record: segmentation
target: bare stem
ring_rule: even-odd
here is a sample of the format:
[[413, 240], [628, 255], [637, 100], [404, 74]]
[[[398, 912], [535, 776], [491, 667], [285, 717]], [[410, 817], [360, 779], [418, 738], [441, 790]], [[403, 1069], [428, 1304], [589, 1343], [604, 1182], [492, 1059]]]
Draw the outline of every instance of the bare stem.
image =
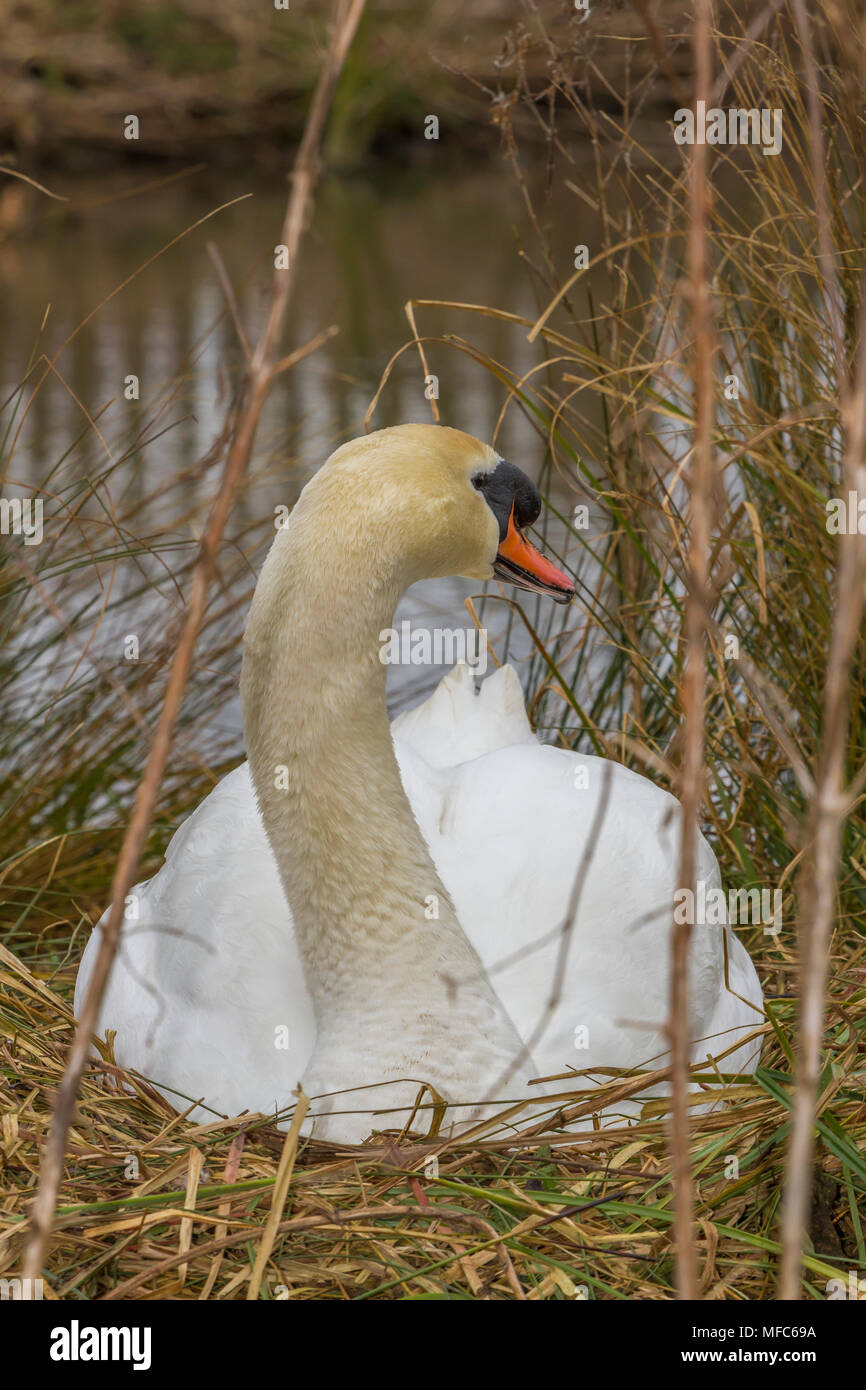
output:
[[[699, 142], [692, 147], [690, 217], [688, 255], [694, 341], [693, 360], [695, 427], [690, 477], [691, 521], [688, 555], [688, 592], [686, 604], [686, 657], [682, 691], [684, 738], [680, 793], [682, 803], [679, 887], [694, 894], [697, 856], [698, 818], [703, 795], [704, 709], [706, 673], [705, 645], [714, 465], [712, 446], [713, 396], [713, 338], [707, 272], [708, 197], [706, 144]], [[669, 1034], [671, 1050], [671, 1157], [674, 1192], [674, 1236], [678, 1298], [688, 1300], [697, 1298], [697, 1284], [688, 1105], [690, 1043], [688, 1017], [688, 960], [691, 926], [675, 921], [672, 929]], [[708, 101], [711, 73], [710, 0], [698, 0], [694, 40], [697, 101]]]
[[[800, 947], [801, 973], [799, 1031], [792, 1127], [787, 1157], [781, 1220], [780, 1300], [799, 1299], [803, 1241], [811, 1198], [815, 1124], [824, 1024], [825, 995], [831, 937], [835, 913], [842, 828], [852, 800], [844, 788], [849, 718], [849, 694], [852, 663], [863, 615], [866, 592], [866, 537], [854, 533], [840, 535], [833, 624], [823, 702], [822, 737], [814, 795], [811, 802], [806, 843], [811, 849], [802, 872], [804, 917]], [[857, 379], [847, 412], [843, 491], [854, 490], [866, 496], [866, 468], [863, 461], [866, 438], [866, 354], [862, 346], [866, 329], [866, 314], [861, 316]]]
[[330, 42], [293, 168], [292, 185], [282, 231], [282, 242], [287, 248], [287, 268], [275, 270], [268, 318], [251, 358], [233, 413], [233, 427], [221, 484], [206, 526], [192, 578], [184, 622], [169, 677], [164, 700], [118, 860], [111, 891], [111, 903], [91, 981], [55, 1101], [30, 1220], [31, 1233], [25, 1257], [25, 1278], [39, 1277], [53, 1223], [69, 1131], [79, 1087], [117, 948], [126, 897], [132, 887], [153, 815], [189, 673], [222, 535], [229, 517], [235, 492], [249, 461], [263, 405], [271, 387], [301, 239], [308, 219], [319, 170], [319, 149], [336, 84], [364, 8], [365, 0], [337, 0]]
[[[807, 825], [806, 850], [801, 878], [804, 910], [800, 944], [801, 990], [792, 1126], [787, 1156], [780, 1226], [781, 1256], [778, 1294], [781, 1301], [797, 1300], [801, 1294], [802, 1247], [811, 1202], [815, 1123], [820, 1076], [828, 963], [835, 914], [842, 829], [851, 807], [851, 794], [844, 790], [849, 719], [849, 688], [853, 659], [866, 599], [866, 538], [855, 532], [840, 534], [831, 640], [823, 696], [821, 743]], [[819, 266], [830, 323], [844, 440], [841, 490], [866, 496], [866, 283], [861, 282], [858, 356], [854, 381], [849, 380], [842, 333], [841, 291], [834, 265], [825, 172], [822, 121], [810, 24], [803, 0], [793, 0], [806, 77], [810, 131], [810, 160], [815, 190]]]

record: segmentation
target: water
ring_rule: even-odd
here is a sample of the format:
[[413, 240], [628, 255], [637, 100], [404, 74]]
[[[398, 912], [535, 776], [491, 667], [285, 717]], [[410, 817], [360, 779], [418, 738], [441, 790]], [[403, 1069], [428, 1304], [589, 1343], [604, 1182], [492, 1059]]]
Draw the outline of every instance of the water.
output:
[[[240, 350], [206, 243], [217, 246], [251, 336], [260, 326], [285, 200], [285, 188], [197, 172], [118, 199], [120, 191], [166, 178], [157, 172], [115, 174], [76, 188], [76, 201], [67, 207], [30, 194], [25, 231], [0, 243], [0, 383], [4, 400], [25, 374], [35, 346], [51, 357], [75, 334], [35, 397], [16, 438], [6, 485], [50, 493], [59, 482], [98, 476], [137, 430], [153, 442], [135, 447], [110, 479], [111, 506], [137, 506], [136, 525], [150, 535], [191, 538], [169, 482], [186, 469], [186, 501], [205, 507], [215, 478], [194, 468], [217, 436]], [[281, 377], [266, 408], [256, 444], [252, 486], [241, 499], [233, 525], [252, 567], [257, 569], [272, 533], [274, 505], [291, 505], [301, 486], [338, 442], [364, 431], [364, 417], [389, 359], [411, 336], [403, 306], [410, 297], [489, 304], [534, 321], [540, 305], [517, 252], [518, 235], [525, 237], [525, 210], [505, 168], [444, 178], [391, 177], [384, 185], [361, 179], [325, 181], [306, 241], [284, 341], [286, 351], [334, 323], [341, 331], [303, 365]], [[509, 459], [536, 476], [545, 455], [542, 441], [513, 403], [496, 428], [507, 392], [501, 382], [455, 345], [427, 344], [430, 370], [438, 375], [442, 420], [491, 441]], [[418, 309], [420, 333], [459, 335], [521, 375], [541, 360], [541, 346], [528, 343], [525, 328], [453, 310]], [[374, 426], [432, 419], [417, 351], [411, 344], [396, 363], [374, 419]], [[463, 599], [479, 587], [456, 580], [414, 586], [397, 615], [427, 626], [467, 627]], [[569, 273], [573, 243], [601, 241], [591, 213], [568, 196], [552, 220], [563, 275]], [[441, 667], [390, 667], [389, 688], [394, 710], [414, 702], [440, 678]], [[522, 661], [531, 644], [520, 623], [506, 636], [508, 608], [494, 603], [484, 617], [497, 656]], [[240, 735], [239, 703], [230, 690], [220, 698], [219, 722]], [[253, 193], [169, 246], [186, 228], [213, 209], [247, 192]], [[105, 622], [92, 649], [110, 656], [118, 634]], [[124, 385], [132, 375], [139, 379], [140, 400], [124, 399]], [[566, 512], [574, 499], [561, 481], [554, 498]], [[554, 525], [550, 536], [561, 552], [565, 535]]]

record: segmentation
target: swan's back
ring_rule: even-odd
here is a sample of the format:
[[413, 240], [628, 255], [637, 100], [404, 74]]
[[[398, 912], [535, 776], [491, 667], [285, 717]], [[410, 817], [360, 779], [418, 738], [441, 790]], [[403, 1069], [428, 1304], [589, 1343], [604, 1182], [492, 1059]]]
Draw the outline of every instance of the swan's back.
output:
[[[666, 1050], [662, 1029], [667, 1015], [670, 920], [676, 877], [679, 807], [672, 796], [619, 764], [537, 744], [529, 725], [517, 676], [509, 666], [487, 677], [476, 695], [473, 674], [466, 666], [455, 668], [421, 706], [398, 717], [391, 729], [408, 800], [464, 927], [517, 1030], [531, 1046], [542, 1075], [587, 1068], [657, 1065]], [[140, 918], [126, 922], [99, 1027], [116, 1029], [115, 1054], [118, 1063], [139, 1070], [163, 1088], [178, 1108], [202, 1097], [219, 1113], [287, 1108], [314, 1048], [316, 1030], [290, 915], [245, 763], [224, 778], [174, 835], [159, 874], [135, 890]], [[727, 931], [731, 993], [723, 983], [723, 929], [706, 927], [693, 932], [691, 992], [695, 1057], [721, 1051], [758, 1022], [761, 993], [751, 960], [740, 943]], [[85, 952], [76, 988], [76, 1012], [92, 970], [99, 933], [95, 931]], [[698, 877], [719, 887], [718, 864], [702, 838]], [[754, 1069], [758, 1054], [754, 1044], [723, 1063], [724, 1070]], [[578, 882], [577, 909], [564, 958], [562, 931]], [[553, 1009], [546, 1008], [562, 968], [561, 997]]]

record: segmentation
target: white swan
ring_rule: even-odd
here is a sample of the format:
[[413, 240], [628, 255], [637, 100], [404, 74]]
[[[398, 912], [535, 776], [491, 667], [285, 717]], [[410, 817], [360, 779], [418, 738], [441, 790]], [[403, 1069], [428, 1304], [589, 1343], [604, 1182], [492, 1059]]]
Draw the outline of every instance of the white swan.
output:
[[[299, 1080], [312, 1097], [315, 1135], [347, 1143], [406, 1120], [422, 1082], [450, 1102], [449, 1125], [491, 1112], [468, 1104], [496, 1096], [524, 1096], [527, 1079], [580, 1068], [661, 1065], [668, 1000], [670, 919], [676, 878], [679, 805], [671, 795], [617, 763], [537, 744], [529, 725], [517, 676], [505, 667], [476, 688], [469, 667], [457, 667], [422, 706], [387, 724], [382, 640], [401, 592], [414, 580], [456, 573], [482, 582], [494, 575], [567, 601], [570, 581], [528, 544], [521, 530], [540, 514], [535, 486], [485, 444], [445, 427], [408, 425], [374, 433], [337, 450], [304, 490], [263, 566], [247, 623], [241, 690], [249, 760], [224, 778], [171, 839], [162, 870], [135, 890], [99, 1024], [115, 1031], [115, 1059], [151, 1078], [178, 1107], [193, 1099], [222, 1114], [289, 1109]], [[724, 1053], [761, 1021], [761, 992], [751, 959], [727, 926], [696, 928], [690, 957], [693, 1058]], [[561, 929], [576, 901], [558, 1004], [547, 1010], [563, 945]], [[84, 953], [76, 988], [76, 1010], [88, 985], [100, 936], [97, 926]], [[724, 1058], [725, 1072], [754, 1070], [759, 1050], [753, 1041]], [[716, 858], [702, 839], [698, 879], [719, 886]]]

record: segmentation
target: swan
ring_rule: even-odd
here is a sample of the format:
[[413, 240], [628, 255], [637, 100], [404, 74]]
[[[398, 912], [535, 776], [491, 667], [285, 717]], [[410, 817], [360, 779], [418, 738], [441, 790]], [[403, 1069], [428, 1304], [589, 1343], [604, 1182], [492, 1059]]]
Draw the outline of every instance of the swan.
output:
[[[388, 723], [382, 648], [399, 596], [414, 581], [456, 574], [481, 582], [493, 577], [568, 603], [574, 587], [525, 537], [541, 511], [540, 493], [525, 474], [473, 437], [445, 426], [409, 424], [381, 430], [338, 447], [305, 488], [271, 546], [255, 590], [245, 632], [241, 692], [248, 760], [222, 779], [172, 837], [161, 870], [131, 893], [98, 1027], [114, 1031], [114, 1060], [152, 1080], [173, 1105], [199, 1118], [291, 1109], [299, 1081], [312, 1100], [306, 1133], [344, 1144], [410, 1120], [419, 1091], [449, 1105], [444, 1133], [495, 1112], [497, 1100], [539, 1096], [530, 1079], [576, 1070], [664, 1065], [669, 985], [669, 934], [677, 871], [679, 803], [651, 781], [610, 760], [539, 744], [531, 730], [518, 677], [507, 665], [476, 686], [472, 669], [457, 665], [423, 704]], [[723, 1072], [753, 1072], [759, 1058], [755, 1041], [738, 1043], [762, 1021], [762, 995], [754, 965], [725, 923], [693, 930], [690, 964], [692, 1057], [697, 1061], [725, 1053]], [[76, 977], [76, 1013], [92, 976], [103, 917], [90, 937]], [[701, 837], [698, 879], [720, 885], [716, 856]]]

